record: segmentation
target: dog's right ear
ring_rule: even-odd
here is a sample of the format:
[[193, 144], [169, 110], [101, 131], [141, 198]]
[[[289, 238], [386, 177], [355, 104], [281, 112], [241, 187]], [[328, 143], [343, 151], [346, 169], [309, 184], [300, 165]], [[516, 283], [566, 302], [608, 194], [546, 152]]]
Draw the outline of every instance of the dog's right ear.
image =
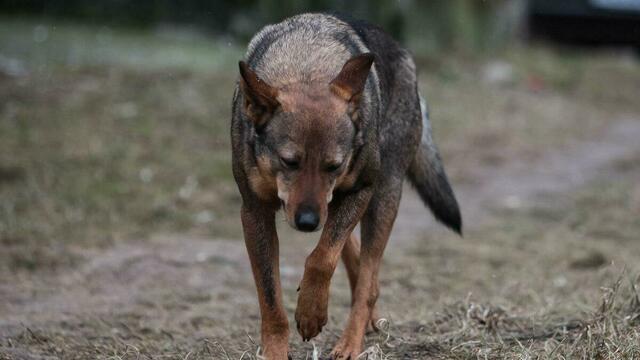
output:
[[258, 77], [256, 73], [243, 61], [239, 61], [239, 66], [241, 78], [240, 81], [240, 88], [244, 96], [243, 110], [246, 115], [254, 124], [257, 127], [264, 125], [273, 114], [279, 104], [276, 98], [278, 94], [277, 89], [271, 86]]

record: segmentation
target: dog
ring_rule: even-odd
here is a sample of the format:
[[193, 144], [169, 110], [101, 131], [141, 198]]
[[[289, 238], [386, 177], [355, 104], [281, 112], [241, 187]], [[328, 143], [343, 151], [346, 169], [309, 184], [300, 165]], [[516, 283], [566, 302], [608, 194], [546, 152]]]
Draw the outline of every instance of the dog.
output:
[[[418, 93], [416, 67], [409, 52], [378, 27], [340, 15], [326, 14], [301, 14], [262, 29], [251, 40], [244, 60], [239, 62], [239, 78], [233, 98], [231, 132], [233, 174], [242, 197], [241, 217], [245, 241], [258, 294], [261, 318], [261, 337], [263, 356], [270, 360], [288, 359], [288, 319], [282, 302], [275, 214], [281, 208], [289, 225], [302, 232], [322, 231], [316, 247], [306, 259], [303, 277], [300, 284], [295, 319], [299, 333], [306, 342], [318, 335], [326, 324], [330, 280], [341, 258], [347, 270], [352, 294], [352, 304], [347, 324], [331, 355], [332, 359], [355, 359], [362, 351], [366, 327], [375, 327], [377, 318], [375, 306], [379, 292], [378, 277], [381, 259], [397, 213], [405, 177], [407, 177], [438, 220], [461, 235], [462, 222], [458, 204], [448, 180], [431, 133], [426, 107]], [[359, 222], [361, 229], [361, 242], [351, 234]]]

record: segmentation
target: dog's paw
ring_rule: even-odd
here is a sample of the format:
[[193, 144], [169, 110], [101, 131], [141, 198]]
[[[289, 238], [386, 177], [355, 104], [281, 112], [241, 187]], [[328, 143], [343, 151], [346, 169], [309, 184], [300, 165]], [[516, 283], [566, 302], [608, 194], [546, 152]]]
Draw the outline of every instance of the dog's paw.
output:
[[330, 355], [330, 359], [335, 360], [356, 360], [362, 352], [362, 340], [355, 339], [350, 337], [343, 334], [342, 338], [341, 338], [332, 351]]
[[328, 289], [308, 286], [301, 286], [299, 294], [295, 317], [298, 331], [304, 341], [308, 341], [318, 335], [327, 323], [328, 319], [327, 311], [328, 307]]
[[288, 351], [284, 351], [284, 352], [277, 349], [272, 349], [268, 350], [265, 350], [260, 357], [266, 360], [290, 360], [293, 358], [292, 357]]
[[321, 332], [323, 327], [327, 324], [328, 319], [326, 306], [321, 305], [316, 308], [310, 306], [310, 310], [302, 310], [299, 304], [295, 317], [297, 325], [297, 329], [303, 340], [304, 341], [308, 341], [317, 336]]
[[267, 345], [262, 353], [262, 357], [266, 360], [291, 360], [292, 358], [288, 350], [288, 346], [283, 346], [279, 344], [271, 344]]
[[262, 346], [261, 357], [267, 360], [288, 360], [292, 358], [289, 353], [288, 340], [288, 327], [283, 331], [277, 332], [269, 331], [263, 327], [262, 334]]

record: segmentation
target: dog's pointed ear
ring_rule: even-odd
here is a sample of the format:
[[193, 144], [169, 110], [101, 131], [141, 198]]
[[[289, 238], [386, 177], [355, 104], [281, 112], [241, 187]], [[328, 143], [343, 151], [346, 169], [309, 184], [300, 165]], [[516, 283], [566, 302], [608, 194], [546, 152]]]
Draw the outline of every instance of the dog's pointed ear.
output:
[[278, 90], [260, 79], [257, 75], [244, 61], [240, 61], [239, 66], [241, 78], [240, 81], [240, 88], [244, 96], [244, 100], [243, 109], [248, 118], [253, 122], [256, 127], [260, 127], [266, 123], [279, 105], [277, 100]]
[[330, 83], [331, 92], [348, 102], [354, 102], [358, 100], [364, 89], [369, 72], [374, 60], [374, 55], [371, 53], [365, 53], [356, 56], [347, 61], [338, 75]]

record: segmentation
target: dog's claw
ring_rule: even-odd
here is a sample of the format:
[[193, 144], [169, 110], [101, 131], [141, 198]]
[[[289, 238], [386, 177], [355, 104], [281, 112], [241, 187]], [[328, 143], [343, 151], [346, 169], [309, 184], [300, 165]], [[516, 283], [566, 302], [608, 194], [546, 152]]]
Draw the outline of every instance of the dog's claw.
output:
[[297, 321], [297, 328], [299, 333], [304, 341], [309, 341], [313, 338], [320, 334], [323, 328], [327, 321], [320, 319], [308, 319], [304, 318], [306, 319], [301, 319], [301, 321]]

